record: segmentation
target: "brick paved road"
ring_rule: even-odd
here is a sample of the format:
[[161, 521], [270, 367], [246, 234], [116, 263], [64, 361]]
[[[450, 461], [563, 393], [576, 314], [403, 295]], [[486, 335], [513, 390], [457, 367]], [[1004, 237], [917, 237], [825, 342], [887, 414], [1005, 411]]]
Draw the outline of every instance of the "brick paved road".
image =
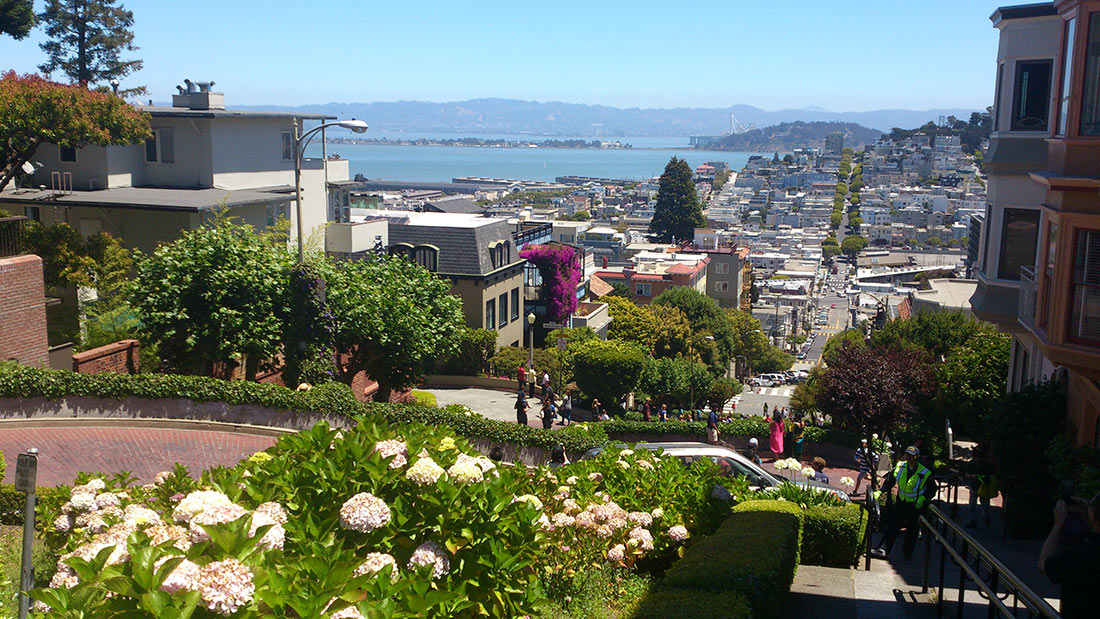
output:
[[4, 481], [10, 483], [14, 480], [17, 454], [31, 447], [39, 448], [38, 485], [49, 486], [71, 484], [78, 471], [91, 471], [111, 473], [128, 470], [142, 482], [150, 482], [157, 472], [171, 468], [177, 462], [188, 466], [195, 475], [213, 465], [232, 465], [255, 452], [268, 448], [276, 441], [275, 437], [216, 431], [163, 428], [77, 427], [66, 428], [41, 427], [0, 429], [0, 449], [8, 463]]

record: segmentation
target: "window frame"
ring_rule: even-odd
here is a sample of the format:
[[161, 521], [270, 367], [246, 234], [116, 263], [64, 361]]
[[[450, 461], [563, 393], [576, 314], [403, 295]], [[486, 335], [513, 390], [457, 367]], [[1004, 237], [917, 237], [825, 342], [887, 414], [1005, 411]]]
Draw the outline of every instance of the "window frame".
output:
[[[1010, 212], [1016, 215], [1025, 214], [1030, 217], [1034, 217], [1035, 234], [1032, 243], [1030, 263], [1020, 263], [1018, 267], [1029, 266], [1034, 266], [1036, 252], [1039, 241], [1039, 232], [1041, 228], [1041, 211], [1033, 209], [1006, 207], [1002, 209], [1001, 218], [1000, 240], [998, 256], [997, 273], [997, 279], [1009, 281], [1020, 281], [1020, 274], [1018, 268], [1014, 277], [1005, 271], [1006, 257], [1009, 257], [1009, 252], [1013, 252], [1020, 246], [1015, 242], [1005, 242], [1010, 222]], [[1022, 220], [1012, 220], [1013, 224]]]
[[1073, 91], [1073, 66], [1076, 56], [1074, 48], [1076, 36], [1076, 26], [1077, 16], [1074, 15], [1065, 20], [1062, 32], [1063, 41], [1062, 43], [1060, 72], [1059, 77], [1060, 81], [1057, 104], [1057, 117], [1055, 127], [1055, 135], [1062, 136], [1068, 135], [1071, 129], [1070, 122], [1071, 118], [1070, 113], [1071, 102]]
[[[1050, 123], [1050, 113], [1053, 77], [1053, 60], [1049, 58], [1018, 60], [1014, 62], [1014, 72], [1012, 98], [1012, 106], [1009, 119], [1009, 132], [1038, 132], [1045, 133], [1049, 131]], [[1042, 126], [1026, 127], [1019, 124], [1022, 119], [1017, 117], [1017, 111], [1022, 102], [1020, 86], [1023, 69], [1028, 66], [1045, 66], [1047, 71], [1046, 89], [1044, 97], [1041, 99], [1045, 104]]]
[[436, 246], [428, 244], [422, 244], [414, 247], [409, 254], [409, 258], [412, 262], [421, 266], [430, 272], [435, 273], [438, 269], [438, 255], [439, 251]]
[[497, 296], [497, 312], [498, 316], [497, 323], [497, 328], [503, 328], [507, 326], [509, 322], [508, 311], [509, 301], [508, 297], [510, 293], [504, 292]]
[[716, 292], [725, 293], [729, 291], [729, 282], [723, 281], [714, 282], [715, 286], [714, 291]]
[[[1095, 138], [1100, 137], [1100, 92], [1095, 92], [1100, 86], [1100, 10], [1087, 13], [1087, 20], [1086, 29], [1083, 35], [1083, 45], [1082, 69], [1080, 79], [1080, 97], [1077, 107], [1077, 136], [1087, 138]], [[1088, 95], [1092, 96], [1093, 117], [1091, 124], [1092, 128], [1090, 133], [1085, 132], [1086, 99]], [[1097, 54], [1090, 56], [1089, 52], [1091, 46], [1097, 47]], [[1093, 81], [1091, 85], [1084, 82], [1089, 79], [1090, 69], [1093, 76]], [[1090, 41], [1091, 35], [1096, 35], [1096, 41]]]
[[635, 282], [635, 296], [652, 297], [652, 287], [651, 282]]
[[485, 319], [484, 323], [487, 330], [496, 330], [496, 298], [494, 297], [485, 301]]
[[[1093, 244], [1097, 245], [1096, 254], [1100, 257], [1100, 228], [1080, 227], [1073, 227], [1070, 237], [1072, 244], [1072, 257], [1073, 261], [1070, 265], [1066, 301], [1067, 305], [1065, 315], [1066, 340], [1071, 343], [1093, 347], [1100, 345], [1100, 333], [1094, 338], [1075, 334], [1073, 329], [1074, 313], [1076, 302], [1076, 294], [1079, 288], [1091, 289], [1100, 298], [1100, 277], [1097, 277], [1097, 283], [1090, 283], [1086, 281], [1078, 282], [1077, 267], [1078, 256], [1081, 250], [1081, 232], [1090, 237], [1088, 241], [1090, 248]], [[1090, 266], [1096, 269], [1100, 264], [1092, 265], [1087, 261], [1087, 254], [1084, 271], [1086, 275], [1091, 272]]]
[[[174, 152], [174, 132], [172, 127], [164, 127], [162, 128], [153, 128], [151, 137], [146, 139], [143, 145], [145, 151], [144, 155], [145, 163], [150, 163], [167, 165], [171, 165], [175, 163]], [[152, 145], [154, 159], [150, 159], [150, 145]], [[166, 142], [170, 143], [170, 148], [165, 149], [164, 145]], [[166, 162], [165, 158], [166, 152], [171, 160]], [[166, 135], [170, 138], [165, 140]]]
[[520, 318], [520, 291], [519, 287], [516, 287], [511, 290], [511, 307], [510, 320], [514, 321]]
[[288, 161], [292, 162], [296, 161], [293, 130], [285, 130], [281, 132], [281, 159], [284, 161]]
[[[58, 154], [59, 162], [64, 163], [78, 163], [78, 159], [77, 148], [58, 145]], [[72, 152], [72, 157], [71, 159], [64, 157], [67, 152]]]

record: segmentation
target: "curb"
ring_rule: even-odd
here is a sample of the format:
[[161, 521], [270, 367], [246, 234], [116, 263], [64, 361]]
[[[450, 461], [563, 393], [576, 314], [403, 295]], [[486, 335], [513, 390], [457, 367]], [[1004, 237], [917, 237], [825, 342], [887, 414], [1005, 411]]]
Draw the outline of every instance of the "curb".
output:
[[174, 429], [179, 430], [212, 431], [276, 437], [297, 432], [296, 430], [253, 425], [222, 422], [175, 419], [133, 419], [81, 417], [82, 418], [44, 418], [11, 420], [13, 419], [0, 420], [0, 432], [6, 429], [25, 428], [120, 427]]

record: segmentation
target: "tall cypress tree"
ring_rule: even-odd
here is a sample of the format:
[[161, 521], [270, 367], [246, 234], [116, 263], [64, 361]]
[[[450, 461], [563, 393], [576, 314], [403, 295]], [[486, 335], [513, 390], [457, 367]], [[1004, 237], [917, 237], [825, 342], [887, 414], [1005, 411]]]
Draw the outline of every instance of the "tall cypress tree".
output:
[[660, 178], [655, 211], [649, 227], [649, 232], [654, 235], [659, 242], [670, 242], [693, 238], [695, 228], [703, 225], [705, 221], [692, 177], [692, 170], [685, 160], [672, 157]]
[[[120, 79], [141, 69], [143, 65], [142, 60], [127, 60], [120, 58], [121, 53], [138, 49], [133, 44], [133, 13], [127, 10], [115, 0], [47, 0], [45, 10], [37, 17], [44, 25], [48, 40], [39, 45], [48, 56], [48, 61], [38, 66], [45, 73], [62, 72], [73, 82], [89, 88], [98, 87], [105, 88], [111, 79]], [[146, 90], [144, 86], [119, 91], [120, 96], [145, 94]]]

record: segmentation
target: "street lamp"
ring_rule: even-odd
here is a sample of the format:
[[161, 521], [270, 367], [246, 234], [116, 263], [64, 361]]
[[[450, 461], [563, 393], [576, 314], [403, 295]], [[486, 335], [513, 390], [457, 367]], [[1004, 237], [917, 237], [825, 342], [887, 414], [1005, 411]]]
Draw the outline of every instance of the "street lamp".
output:
[[299, 136], [299, 124], [297, 119], [294, 124], [295, 138], [295, 184], [298, 256], [299, 263], [304, 261], [303, 235], [302, 203], [301, 196], [301, 167], [305, 149], [317, 132], [330, 127], [341, 127], [357, 133], [365, 133], [368, 129], [368, 124], [364, 121], [352, 119], [320, 124], [303, 135]]
[[[693, 341], [689, 338], [688, 342], [689, 348], [689, 383], [690, 397], [689, 406], [693, 419], [695, 410], [694, 401], [694, 373], [695, 357]], [[704, 339], [709, 341], [713, 341], [716, 339], [711, 335], [706, 335]]]
[[534, 312], [527, 314], [527, 320], [529, 327], [529, 354], [528, 369], [530, 372], [533, 368], [533, 348], [534, 332], [533, 330], [536, 319]]

